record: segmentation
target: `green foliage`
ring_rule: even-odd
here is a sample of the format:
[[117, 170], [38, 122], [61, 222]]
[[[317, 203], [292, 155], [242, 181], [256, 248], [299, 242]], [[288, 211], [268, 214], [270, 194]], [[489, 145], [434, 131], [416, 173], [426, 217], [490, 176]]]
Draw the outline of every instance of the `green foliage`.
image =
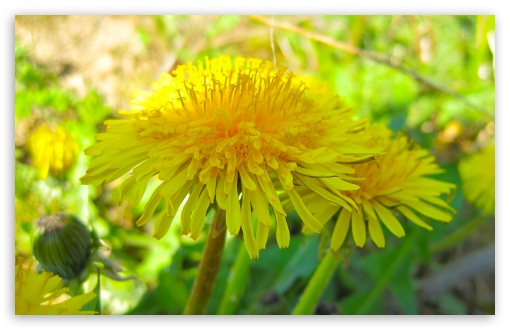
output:
[[413, 315], [417, 311], [414, 291], [411, 278], [411, 269], [412, 265], [411, 258], [413, 250], [413, 245], [415, 241], [415, 235], [411, 234], [402, 239], [401, 244], [378, 251], [366, 256], [360, 261], [361, 271], [368, 276], [366, 280], [374, 282], [367, 290], [359, 290], [341, 303], [341, 309], [344, 314], [380, 314], [384, 312], [381, 305], [385, 290], [389, 290], [393, 295], [400, 306], [405, 312], [410, 311]]
[[[415, 314], [430, 313], [447, 314], [470, 314], [481, 312], [465, 301], [458, 292], [449, 288], [429, 302], [420, 297], [420, 284], [466, 248], [475, 248], [494, 241], [493, 217], [480, 218], [480, 211], [465, 201], [457, 166], [460, 158], [485, 145], [495, 134], [488, 129], [495, 121], [495, 86], [493, 52], [489, 42], [495, 26], [494, 16], [336, 16], [310, 17], [274, 16], [275, 20], [289, 22], [309, 31], [347, 43], [387, 59], [390, 65], [322, 44], [298, 33], [273, 28], [277, 63], [301, 74], [318, 77], [336, 91], [347, 105], [356, 109], [359, 116], [406, 133], [419, 145], [430, 150], [445, 171], [439, 178], [457, 185], [458, 189], [448, 202], [456, 211], [453, 221], [447, 225], [433, 223], [434, 231], [414, 227], [403, 221], [407, 236], [401, 239], [394, 238], [385, 230], [388, 246], [380, 251], [371, 241], [362, 249], [355, 248], [352, 241], [347, 240], [344, 259], [340, 262], [319, 301], [337, 306], [337, 314]], [[159, 240], [153, 239], [151, 223], [139, 229], [135, 223], [148, 199], [148, 192], [139, 206], [119, 204], [120, 187], [114, 183], [97, 187], [83, 187], [79, 181], [90, 160], [82, 151], [93, 143], [95, 135], [103, 130], [103, 120], [114, 115], [99, 87], [89, 83], [83, 96], [61, 84], [63, 74], [36, 60], [35, 50], [17, 42], [15, 48], [15, 122], [17, 135], [22, 135], [15, 149], [16, 255], [30, 256], [34, 228], [33, 221], [43, 214], [59, 211], [74, 212], [95, 229], [115, 263], [123, 266], [123, 274], [137, 276], [136, 280], [117, 282], [102, 276], [99, 288], [98, 277], [92, 274], [84, 285], [84, 289], [100, 291], [100, 301], [93, 301], [86, 308], [113, 314], [182, 314], [196, 275], [205, 242], [203, 236], [196, 242], [181, 236], [178, 216], [166, 236]], [[279, 249], [273, 238], [257, 260], [238, 262], [245, 248], [239, 237], [228, 237], [217, 279], [207, 311], [208, 314], [288, 314], [292, 312], [319, 264], [318, 249], [323, 248], [317, 235], [304, 236], [292, 227], [299, 221], [294, 213], [287, 218], [293, 235], [288, 249]], [[180, 15], [153, 17], [154, 30], [138, 27], [135, 36], [143, 45], [147, 56], [157, 42], [165, 46], [163, 53], [175, 56], [175, 63], [222, 54], [263, 57], [272, 61], [273, 55], [269, 41], [269, 28], [245, 16], [227, 15], [208, 20], [209, 25], [199, 26], [196, 19]], [[39, 180], [26, 149], [26, 136], [39, 122], [49, 122], [65, 126], [77, 140], [81, 152], [72, 169], [62, 175]], [[419, 74], [425, 82], [408, 73]], [[228, 300], [235, 293], [235, 301]]]

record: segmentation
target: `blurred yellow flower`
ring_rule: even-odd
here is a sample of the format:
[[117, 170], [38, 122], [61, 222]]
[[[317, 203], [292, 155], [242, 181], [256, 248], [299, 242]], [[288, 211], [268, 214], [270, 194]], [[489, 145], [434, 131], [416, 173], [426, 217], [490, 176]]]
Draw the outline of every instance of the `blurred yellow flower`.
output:
[[[355, 170], [355, 177], [360, 181], [354, 181], [360, 186], [359, 190], [345, 192], [358, 206], [360, 212], [352, 211], [332, 204], [328, 201], [315, 198], [310, 192], [306, 193], [304, 187], [300, 192], [304, 195], [303, 200], [308, 201], [316, 217], [324, 222], [328, 221], [331, 217], [339, 211], [331, 239], [331, 248], [336, 251], [341, 247], [350, 229], [355, 243], [358, 247], [364, 247], [368, 233], [377, 246], [381, 248], [385, 247], [385, 239], [382, 228], [381, 223], [393, 234], [398, 237], [402, 237], [406, 234], [401, 224], [393, 212], [397, 211], [417, 225], [432, 231], [432, 227], [422, 218], [424, 217], [443, 222], [448, 222], [452, 219], [451, 212], [455, 211], [439, 195], [452, 192], [456, 185], [427, 177], [429, 175], [442, 172], [433, 158], [427, 151], [416, 146], [403, 134], [399, 134], [393, 139], [391, 130], [381, 126], [372, 126], [367, 129], [367, 136], [361, 143], [369, 147], [382, 147], [385, 153], [375, 157], [374, 161], [351, 165]], [[305, 233], [311, 232], [305, 227]]]
[[467, 201], [473, 204], [480, 209], [486, 214], [494, 214], [495, 210], [495, 145], [489, 145], [480, 151], [464, 158], [459, 163], [459, 173], [462, 179], [463, 193]]
[[46, 124], [42, 124], [33, 131], [28, 138], [27, 145], [28, 151], [31, 157], [32, 165], [38, 169], [39, 178], [43, 179], [47, 177], [49, 172], [53, 175], [64, 173], [72, 166], [78, 154], [78, 146], [73, 137], [62, 127], [58, 126], [53, 129]]
[[25, 266], [18, 263], [15, 267], [15, 313], [18, 315], [44, 315], [67, 314], [95, 314], [95, 311], [79, 311], [85, 304], [93, 299], [96, 295], [92, 292], [87, 293], [73, 297], [71, 297], [66, 293], [70, 290], [62, 285], [62, 280], [59, 276], [46, 272], [36, 273], [31, 267], [31, 265]]
[[[185, 201], [181, 217], [182, 231], [196, 240], [202, 232], [208, 208], [213, 204], [226, 211], [226, 225], [230, 234], [235, 235], [242, 229], [244, 241], [251, 258], [256, 258], [265, 246], [270, 228], [276, 218], [276, 238], [280, 247], [288, 247], [290, 236], [279, 194], [285, 192], [305, 224], [314, 232], [321, 232], [322, 224], [310, 211], [295, 188], [295, 183], [323, 193], [324, 197], [350, 210], [355, 204], [342, 192], [359, 188], [346, 180], [353, 169], [340, 163], [359, 161], [373, 156], [373, 151], [357, 146], [354, 142], [356, 133], [364, 128], [365, 122], [351, 120], [352, 113], [335, 97], [315, 94], [301, 78], [286, 71], [283, 67], [275, 68], [268, 60], [222, 57], [179, 66], [172, 75], [164, 73], [152, 86], [152, 92], [135, 92], [134, 110], [118, 112], [125, 118], [105, 121], [106, 132], [95, 136], [99, 143], [86, 149], [86, 154], [96, 156], [82, 180], [82, 184], [98, 184], [112, 181], [129, 172], [130, 176], [122, 185], [122, 199], [138, 204], [143, 196], [150, 178], [157, 176], [161, 182], [148, 201], [143, 214], [136, 224], [143, 225], [150, 220], [161, 201], [165, 207], [156, 217], [154, 236], [159, 239], [167, 232], [179, 206]], [[252, 224], [252, 212], [257, 218]]]

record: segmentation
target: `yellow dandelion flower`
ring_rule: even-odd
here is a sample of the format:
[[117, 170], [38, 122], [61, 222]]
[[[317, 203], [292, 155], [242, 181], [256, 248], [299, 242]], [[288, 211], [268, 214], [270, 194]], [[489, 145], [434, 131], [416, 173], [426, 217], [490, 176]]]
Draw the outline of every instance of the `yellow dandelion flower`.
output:
[[[439, 196], [449, 193], [456, 187], [452, 184], [427, 177], [429, 175], [443, 172], [427, 151], [416, 146], [403, 134], [399, 134], [393, 139], [391, 130], [381, 126], [372, 126], [366, 130], [367, 136], [362, 142], [365, 146], [380, 147], [385, 150], [384, 154], [376, 156], [374, 161], [351, 165], [355, 169], [356, 184], [360, 186], [359, 190], [345, 192], [358, 206], [359, 212], [349, 210], [311, 196], [310, 192], [304, 192], [305, 188], [300, 188], [304, 200], [309, 201], [316, 217], [325, 222], [338, 213], [331, 239], [331, 248], [336, 251], [343, 245], [350, 228], [355, 244], [359, 247], [364, 247], [368, 234], [379, 248], [385, 247], [385, 239], [382, 228], [381, 223], [394, 235], [400, 238], [405, 235], [404, 229], [394, 213], [396, 211], [418, 226], [431, 230], [433, 229], [422, 217], [426, 217], [437, 221], [448, 222], [452, 219], [451, 212], [455, 211]], [[306, 227], [304, 232], [311, 232]]]
[[[89, 169], [82, 180], [82, 184], [98, 184], [115, 180], [129, 172], [130, 176], [122, 185], [122, 199], [138, 204], [144, 194], [149, 179], [156, 176], [161, 183], [151, 196], [137, 225], [145, 225], [152, 217], [156, 218], [154, 237], [159, 239], [167, 232], [179, 206], [184, 202], [181, 219], [183, 233], [197, 239], [202, 231], [208, 210], [212, 203], [226, 212], [226, 225], [229, 233], [236, 236], [242, 228], [245, 245], [251, 257], [256, 258], [265, 246], [270, 227], [276, 222], [276, 237], [280, 247], [288, 247], [290, 236], [279, 194], [285, 191], [305, 224], [314, 232], [320, 232], [323, 225], [309, 210], [295, 188], [297, 184], [306, 186], [348, 209], [355, 205], [342, 191], [356, 189], [356, 185], [346, 182], [347, 175], [353, 172], [351, 168], [340, 163], [370, 158], [373, 152], [350, 142], [356, 131], [362, 130], [365, 124], [351, 119], [352, 112], [341, 104], [338, 98], [315, 95], [299, 77], [288, 72], [282, 67], [276, 68], [267, 60], [223, 57], [179, 66], [172, 75], [164, 73], [152, 86], [152, 92], [136, 92], [133, 110], [118, 112], [125, 118], [105, 121], [106, 132], [96, 135], [98, 143], [86, 149], [86, 154], [94, 156]], [[160, 203], [164, 204], [163, 211], [154, 216], [154, 212]]]
[[95, 293], [91, 292], [72, 297], [67, 294], [69, 288], [63, 287], [62, 280], [59, 276], [46, 272], [37, 273], [32, 269], [30, 264], [28, 267], [18, 263], [15, 267], [15, 313], [18, 315], [45, 315], [68, 314], [95, 314], [95, 311], [79, 311], [82, 307], [96, 296]]
[[28, 151], [31, 157], [32, 165], [38, 169], [39, 176], [42, 180], [47, 177], [49, 172], [53, 175], [64, 173], [73, 165], [78, 153], [78, 146], [74, 139], [63, 127], [59, 126], [52, 130], [47, 124], [42, 124], [35, 129], [29, 136], [27, 144]]
[[473, 204], [480, 209], [486, 214], [494, 214], [495, 210], [495, 145], [489, 145], [480, 151], [462, 159], [459, 164], [459, 173], [462, 179], [463, 191], [466, 200]]

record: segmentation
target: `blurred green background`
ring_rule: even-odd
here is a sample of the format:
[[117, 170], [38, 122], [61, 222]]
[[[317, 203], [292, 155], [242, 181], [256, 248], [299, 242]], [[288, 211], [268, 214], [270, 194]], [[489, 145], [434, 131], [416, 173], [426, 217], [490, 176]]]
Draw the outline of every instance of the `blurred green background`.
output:
[[[449, 225], [435, 224], [431, 232], [403, 224], [408, 236], [400, 240], [387, 234], [387, 248], [380, 250], [373, 244], [349, 251], [344, 263], [336, 270], [316, 310], [316, 314], [495, 314], [494, 256], [494, 214], [487, 214], [465, 199], [458, 168], [461, 160], [494, 143], [495, 117], [495, 71], [494, 66], [495, 16], [220, 16], [17, 16], [15, 22], [15, 252], [17, 257], [30, 259], [36, 219], [42, 214], [66, 211], [74, 213], [95, 229], [106, 247], [104, 253], [126, 270], [121, 274], [137, 276], [137, 280], [118, 282], [101, 277], [101, 296], [104, 314], [181, 314], [196, 275], [206, 237], [196, 242], [180, 235], [180, 227], [176, 224], [160, 242], [151, 237], [149, 227], [138, 228], [134, 223], [141, 214], [147, 198], [137, 207], [119, 203], [119, 181], [98, 187], [80, 185], [79, 179], [84, 173], [90, 159], [82, 151], [94, 143], [94, 135], [104, 130], [103, 119], [118, 117], [115, 111], [128, 108], [134, 89], [150, 89], [150, 82], [184, 62], [225, 54], [274, 60], [297, 74], [313, 76], [329, 84], [358, 115], [406, 133], [422, 147], [430, 150], [445, 171], [440, 177], [459, 186], [450, 202], [458, 213]], [[280, 250], [273, 238], [237, 284], [242, 295], [230, 312], [236, 314], [290, 314], [319, 262], [320, 235], [300, 235], [299, 220], [291, 213], [289, 223], [293, 237], [289, 248]], [[29, 145], [30, 135], [42, 124], [64, 127], [78, 146], [78, 153], [69, 169], [41, 178]], [[234, 262], [243, 258], [244, 248], [236, 238], [228, 237], [217, 281], [208, 310], [211, 315], [217, 313]], [[90, 292], [96, 284], [95, 274], [84, 285]]]

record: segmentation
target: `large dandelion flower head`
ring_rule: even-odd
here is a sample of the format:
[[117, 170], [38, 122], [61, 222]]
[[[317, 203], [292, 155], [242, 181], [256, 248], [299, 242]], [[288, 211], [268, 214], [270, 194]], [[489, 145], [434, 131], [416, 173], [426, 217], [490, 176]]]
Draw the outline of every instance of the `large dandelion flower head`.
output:
[[[367, 234], [379, 248], [385, 247], [385, 239], [382, 228], [381, 223], [395, 236], [402, 237], [406, 234], [397, 216], [398, 213], [417, 225], [426, 229], [433, 230], [424, 218], [445, 222], [449, 222], [452, 218], [451, 213], [455, 211], [440, 197], [444, 194], [448, 194], [456, 187], [452, 184], [428, 177], [433, 174], [441, 173], [442, 171], [428, 151], [417, 146], [404, 135], [400, 134], [393, 138], [394, 133], [389, 129], [382, 126], [374, 125], [368, 128], [362, 143], [366, 146], [382, 148], [385, 152], [374, 157], [374, 161], [351, 165], [355, 171], [356, 183], [360, 188], [356, 190], [344, 192], [358, 205], [359, 212], [347, 210], [324, 200], [312, 199], [310, 209], [317, 210], [316, 217], [326, 221], [338, 213], [331, 239], [331, 248], [336, 251], [343, 245], [350, 228], [355, 244], [359, 247], [365, 246]], [[306, 196], [305, 201], [310, 197]]]
[[79, 311], [82, 307], [96, 296], [95, 293], [91, 292], [72, 297], [68, 295], [69, 288], [63, 286], [62, 280], [59, 276], [52, 273], [44, 272], [38, 273], [31, 268], [31, 262], [28, 266], [18, 263], [15, 267], [15, 313], [18, 315], [40, 315], [73, 314], [95, 314], [95, 311]]
[[[95, 156], [82, 182], [89, 185], [110, 182], [129, 172], [130, 177], [122, 183], [122, 198], [139, 204], [150, 178], [155, 177], [161, 181], [147, 203], [143, 214], [136, 224], [143, 225], [152, 218], [156, 219], [154, 236], [159, 239], [167, 232], [179, 206], [185, 201], [181, 215], [182, 231], [196, 240], [202, 231], [208, 209], [212, 206], [226, 211], [226, 225], [230, 234], [235, 235], [242, 229], [245, 245], [251, 257], [258, 257], [259, 251], [265, 247], [270, 227], [276, 222], [276, 238], [280, 247], [288, 246], [290, 237], [285, 213], [280, 200], [280, 193], [287, 194], [306, 226], [315, 232], [320, 232], [323, 225], [308, 209], [294, 187], [298, 185], [310, 186], [313, 190], [335, 190], [327, 197], [350, 209], [354, 203], [342, 193], [358, 187], [345, 181], [352, 169], [342, 164], [371, 157], [373, 151], [357, 146], [352, 142], [356, 134], [364, 128], [364, 122], [351, 120], [352, 112], [343, 106], [338, 98], [315, 93], [308, 84], [282, 67], [276, 68], [268, 60], [222, 57], [181, 65], [171, 74], [164, 74], [152, 86], [152, 91], [136, 91], [132, 110], [118, 112], [125, 118], [105, 121], [106, 132], [97, 135], [98, 143], [86, 150], [86, 154]], [[162, 202], [164, 210], [154, 215], [156, 209]]]
[[55, 175], [64, 173], [73, 165], [78, 153], [78, 145], [72, 135], [61, 126], [51, 127], [45, 124], [41, 124], [29, 135], [27, 143], [27, 148], [31, 157], [32, 165], [38, 169], [39, 178], [44, 179], [50, 174]]
[[462, 159], [459, 164], [459, 171], [462, 181], [464, 195], [467, 200], [481, 210], [486, 214], [494, 214], [495, 210], [495, 145], [489, 145], [483, 149]]

